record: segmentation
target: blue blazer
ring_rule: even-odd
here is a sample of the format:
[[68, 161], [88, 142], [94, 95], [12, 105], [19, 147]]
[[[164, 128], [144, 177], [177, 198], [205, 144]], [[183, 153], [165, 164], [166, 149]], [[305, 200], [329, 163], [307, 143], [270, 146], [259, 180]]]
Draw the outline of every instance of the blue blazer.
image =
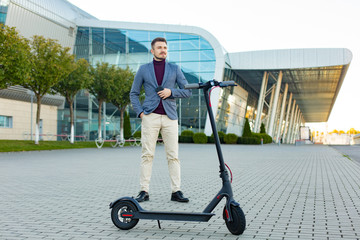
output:
[[[187, 89], [184, 89], [184, 85], [188, 84], [186, 79], [179, 66], [171, 63], [165, 62], [165, 70], [163, 80], [161, 85], [165, 88], [171, 89], [172, 95], [164, 100], [159, 97], [155, 89], [159, 86], [156, 79], [153, 61], [149, 63], [142, 65], [137, 72], [134, 79], [130, 93], [130, 100], [133, 107], [138, 117], [142, 111], [146, 115], [152, 113], [158, 106], [161, 100], [162, 101], [164, 109], [168, 117], [173, 120], [178, 120], [176, 101], [175, 97], [176, 98], [185, 98], [191, 96], [191, 90]], [[143, 85], [144, 86], [145, 94], [145, 100], [142, 106], [139, 100], [140, 91]], [[177, 85], [179, 89], [175, 87]]]

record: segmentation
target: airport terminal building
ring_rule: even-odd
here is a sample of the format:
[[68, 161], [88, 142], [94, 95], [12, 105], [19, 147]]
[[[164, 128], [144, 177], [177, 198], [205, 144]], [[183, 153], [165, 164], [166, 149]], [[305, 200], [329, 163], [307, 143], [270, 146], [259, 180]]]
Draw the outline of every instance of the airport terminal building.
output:
[[[152, 61], [150, 42], [156, 37], [165, 37], [168, 42], [168, 61], [179, 65], [189, 83], [203, 82], [213, 79], [220, 81], [235, 80], [238, 86], [227, 89], [214, 89], [211, 94], [212, 109], [216, 117], [218, 129], [226, 133], [235, 133], [241, 137], [245, 118], [249, 119], [253, 132], [259, 132], [261, 123], [265, 124], [267, 132], [276, 142], [280, 139], [287, 143], [293, 143], [297, 138], [299, 127], [308, 122], [326, 122], [328, 119], [352, 58], [351, 52], [347, 49], [291, 49], [230, 53], [226, 52], [216, 38], [204, 29], [190, 26], [104, 21], [98, 19], [78, 8], [65, 0], [0, 0], [0, 22], [17, 29], [24, 36], [29, 38], [35, 35], [42, 35], [47, 38], [57, 39], [63, 46], [70, 47], [77, 58], [84, 58], [94, 65], [100, 61], [123, 67], [129, 66], [135, 73], [141, 65]], [[14, 86], [0, 91], [0, 139], [24, 139], [24, 133], [30, 133], [35, 127], [35, 111], [33, 95], [30, 91], [18, 86]], [[177, 100], [180, 131], [187, 129], [211, 135], [211, 128], [207, 116], [205, 102], [200, 90], [194, 90], [191, 98]], [[44, 98], [41, 116], [40, 131], [56, 135], [69, 132], [69, 107], [61, 95], [48, 95]], [[85, 135], [90, 139], [95, 139], [97, 130], [98, 102], [88, 91], [82, 90], [77, 96], [75, 103], [75, 127], [76, 135]], [[119, 133], [119, 112], [111, 103], [104, 103], [104, 125], [103, 130], [108, 137]], [[140, 121], [129, 106], [132, 131], [140, 130]]]

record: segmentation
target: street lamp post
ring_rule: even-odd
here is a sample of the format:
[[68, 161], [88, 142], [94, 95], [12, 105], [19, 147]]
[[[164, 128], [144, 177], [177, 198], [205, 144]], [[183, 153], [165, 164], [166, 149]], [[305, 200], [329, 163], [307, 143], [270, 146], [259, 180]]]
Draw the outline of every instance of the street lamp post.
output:
[[27, 90], [27, 95], [28, 93], [31, 97], [31, 107], [30, 112], [31, 110], [30, 119], [31, 117], [30, 122], [30, 139], [33, 140], [33, 105], [34, 97], [35, 95], [33, 91], [29, 90]]

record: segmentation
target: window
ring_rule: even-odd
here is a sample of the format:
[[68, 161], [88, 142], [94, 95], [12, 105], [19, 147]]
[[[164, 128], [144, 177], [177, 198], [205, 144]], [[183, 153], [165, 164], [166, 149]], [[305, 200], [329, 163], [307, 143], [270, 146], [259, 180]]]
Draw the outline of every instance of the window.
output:
[[69, 31], [68, 35], [71, 37], [73, 37], [74, 33], [74, 29], [75, 30], [73, 27], [69, 27]]
[[12, 125], [13, 120], [12, 122], [12, 117], [8, 116], [4, 116], [0, 115], [0, 128], [12, 128], [13, 124]]
[[0, 24], [5, 24], [7, 12], [8, 10], [9, 0], [0, 0]]

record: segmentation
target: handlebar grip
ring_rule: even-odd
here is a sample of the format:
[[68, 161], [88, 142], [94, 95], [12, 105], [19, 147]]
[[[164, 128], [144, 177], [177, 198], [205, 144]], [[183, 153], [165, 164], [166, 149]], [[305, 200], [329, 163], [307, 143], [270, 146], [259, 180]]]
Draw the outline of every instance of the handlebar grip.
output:
[[227, 86], [237, 86], [234, 81], [222, 81], [224, 82], [220, 82], [220, 86], [224, 87]]
[[183, 87], [186, 89], [199, 89], [200, 86], [199, 83], [193, 83], [191, 84], [187, 84]]

